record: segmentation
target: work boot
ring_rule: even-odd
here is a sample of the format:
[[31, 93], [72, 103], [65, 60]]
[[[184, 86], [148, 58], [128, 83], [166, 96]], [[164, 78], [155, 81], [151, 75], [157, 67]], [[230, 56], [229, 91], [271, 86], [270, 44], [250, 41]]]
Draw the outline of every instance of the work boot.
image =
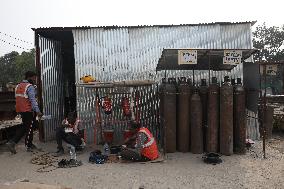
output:
[[16, 154], [17, 153], [15, 149], [15, 142], [11, 141], [10, 141], [6, 143], [6, 145], [9, 150], [12, 154]]
[[38, 151], [42, 151], [42, 149], [38, 148], [36, 145], [32, 144], [26, 147], [28, 148], [26, 149], [28, 153], [29, 152]]
[[53, 154], [54, 157], [58, 157], [64, 155], [64, 150], [65, 149], [61, 148], [59, 149], [54, 153], [56, 154]]

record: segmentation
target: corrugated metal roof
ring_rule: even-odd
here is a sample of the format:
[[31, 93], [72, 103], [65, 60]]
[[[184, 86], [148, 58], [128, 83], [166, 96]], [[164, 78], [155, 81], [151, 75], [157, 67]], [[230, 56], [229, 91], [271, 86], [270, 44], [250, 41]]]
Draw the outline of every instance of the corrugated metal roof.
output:
[[62, 31], [78, 29], [82, 29], [99, 28], [111, 29], [124, 28], [135, 28], [154, 27], [163, 27], [182, 26], [190, 26], [209, 25], [227, 25], [244, 24], [249, 23], [253, 26], [257, 21], [247, 21], [243, 22], [218, 22], [206, 23], [188, 24], [181, 24], [173, 25], [175, 24], [163, 25], [146, 25], [128, 26], [120, 26], [116, 25], [108, 26], [93, 26], [95, 27], [88, 26], [84, 26], [66, 27], [47, 27], [31, 28], [32, 30], [37, 31], [48, 31], [46, 30], [55, 31]]

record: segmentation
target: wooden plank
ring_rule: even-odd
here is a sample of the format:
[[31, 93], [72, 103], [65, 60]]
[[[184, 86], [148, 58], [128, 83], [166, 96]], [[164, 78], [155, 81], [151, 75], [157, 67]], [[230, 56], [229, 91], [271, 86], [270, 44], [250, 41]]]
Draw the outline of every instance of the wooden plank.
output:
[[77, 84], [78, 87], [95, 88], [105, 88], [122, 87], [133, 87], [142, 86], [146, 86], [150, 85], [155, 84], [155, 81], [149, 80], [128, 80], [130, 81], [126, 81], [110, 82], [91, 82], [87, 83]]
[[10, 120], [0, 121], [0, 130], [16, 126], [22, 123], [21, 119], [17, 120]]

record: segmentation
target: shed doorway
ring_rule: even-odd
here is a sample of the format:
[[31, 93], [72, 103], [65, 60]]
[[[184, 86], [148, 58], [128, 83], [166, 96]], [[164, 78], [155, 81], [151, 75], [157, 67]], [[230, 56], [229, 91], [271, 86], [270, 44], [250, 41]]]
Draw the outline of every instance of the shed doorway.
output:
[[75, 74], [74, 44], [73, 35], [71, 30], [50, 31], [37, 29], [36, 31], [36, 35], [39, 39], [39, 64], [38, 69], [40, 69], [41, 77], [41, 89], [39, 97], [41, 102], [40, 105], [45, 115], [51, 115], [52, 119], [44, 121], [39, 130], [39, 137], [41, 141], [46, 141], [55, 139], [55, 133], [56, 129], [61, 123], [64, 118], [69, 114], [67, 113], [76, 111], [76, 97]]

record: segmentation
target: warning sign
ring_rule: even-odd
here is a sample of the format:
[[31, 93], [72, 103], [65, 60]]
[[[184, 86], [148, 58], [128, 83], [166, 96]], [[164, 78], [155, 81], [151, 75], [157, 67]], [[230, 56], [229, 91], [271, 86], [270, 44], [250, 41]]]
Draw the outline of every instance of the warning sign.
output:
[[242, 55], [242, 51], [240, 50], [224, 50], [224, 53], [223, 64], [237, 65], [241, 63]]
[[179, 65], [186, 64], [197, 64], [197, 50], [178, 50], [178, 63]]

